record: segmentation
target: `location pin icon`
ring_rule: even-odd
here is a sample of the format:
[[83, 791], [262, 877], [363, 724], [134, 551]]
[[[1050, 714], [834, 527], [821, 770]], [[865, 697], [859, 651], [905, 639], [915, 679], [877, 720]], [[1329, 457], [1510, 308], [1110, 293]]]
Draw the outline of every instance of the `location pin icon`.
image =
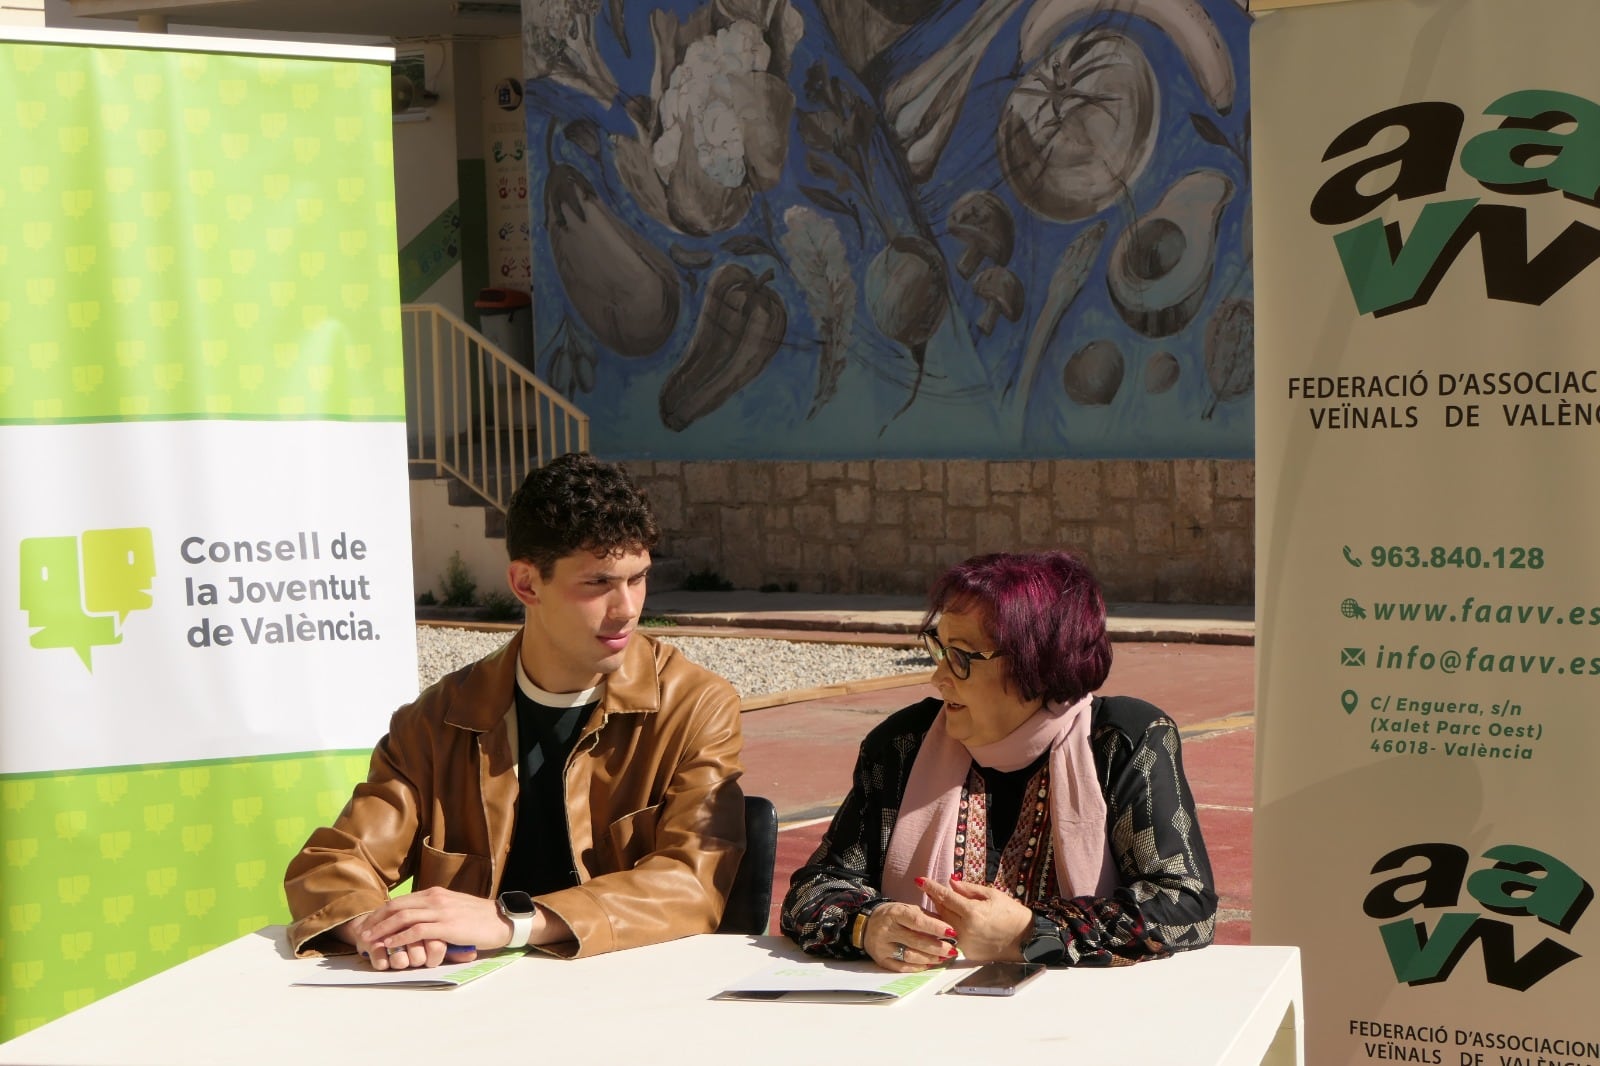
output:
[[1341, 694], [1341, 703], [1345, 712], [1349, 714], [1353, 713], [1359, 698], [1355, 690], [1347, 689]]

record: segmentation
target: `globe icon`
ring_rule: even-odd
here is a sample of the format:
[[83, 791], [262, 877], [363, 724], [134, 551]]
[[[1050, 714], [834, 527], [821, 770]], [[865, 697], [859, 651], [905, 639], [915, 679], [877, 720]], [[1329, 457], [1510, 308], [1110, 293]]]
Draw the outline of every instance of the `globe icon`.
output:
[[1340, 608], [1341, 614], [1346, 618], [1350, 618], [1361, 619], [1366, 617], [1366, 613], [1360, 604], [1355, 600], [1351, 598], [1347, 598], [1342, 601]]

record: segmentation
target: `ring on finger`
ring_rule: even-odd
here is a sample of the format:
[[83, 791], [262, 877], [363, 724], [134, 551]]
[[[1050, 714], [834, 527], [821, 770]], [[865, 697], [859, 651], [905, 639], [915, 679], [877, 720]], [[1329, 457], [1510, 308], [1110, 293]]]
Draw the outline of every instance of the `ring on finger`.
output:
[[902, 943], [896, 943], [891, 957], [896, 961], [901, 962], [905, 962], [906, 945]]
[[396, 955], [407, 954], [407, 949], [403, 946], [391, 946], [387, 948], [388, 955], [392, 957]]

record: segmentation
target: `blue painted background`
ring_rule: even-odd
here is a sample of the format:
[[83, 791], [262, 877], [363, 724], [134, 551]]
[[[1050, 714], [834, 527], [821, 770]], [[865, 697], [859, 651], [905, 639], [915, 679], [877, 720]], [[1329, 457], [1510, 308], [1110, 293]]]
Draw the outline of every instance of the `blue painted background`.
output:
[[[537, 369], [594, 419], [594, 448], [608, 457], [645, 459], [1026, 458], [1236, 458], [1253, 456], [1253, 349], [1246, 16], [1234, 0], [740, 0], [701, 4], [664, 0], [523, 0]], [[1066, 221], [1042, 217], [1024, 205], [1003, 171], [995, 143], [1008, 98], [1038, 67], [1019, 56], [1020, 31], [1033, 8], [1080, 12], [1054, 39], [1081, 41], [1058, 79], [1088, 90], [1065, 106], [1095, 106], [1096, 34], [1119, 33], [1146, 56], [1160, 90], [1153, 152], [1124, 194], [1090, 217]], [[1211, 275], [1197, 314], [1171, 336], [1147, 337], [1118, 315], [1107, 288], [1107, 266], [1119, 237], [1181, 178], [1200, 169], [1219, 172], [1232, 187], [1210, 249]], [[687, 58], [683, 42], [722, 30], [724, 47], [761, 35], [769, 78], [738, 77], [711, 88], [709, 99], [735, 105], [720, 116], [743, 128], [745, 178], [731, 192], [704, 171], [736, 179], [735, 152], [678, 155], [670, 173], [687, 213], [670, 207], [658, 176], [638, 168], [662, 130], [661, 90]], [[939, 110], [958, 103], [959, 117], [929, 177], [916, 183], [889, 114], [888, 91], [975, 21], [1003, 13], [962, 94], [960, 79]], [[1015, 222], [1012, 270], [1025, 294], [1019, 316], [984, 335], [976, 328], [985, 303], [955, 268], [964, 246], [950, 231], [949, 214], [962, 195], [980, 188], [1000, 198]], [[1202, 92], [1183, 51], [1148, 12], [1165, 4], [1203, 7], [1231, 62], [1236, 88], [1225, 112]], [[1098, 225], [1105, 231], [1080, 289], [1044, 348], [1025, 408], [1016, 379], [1059, 262], [1070, 245]], [[884, 267], [911, 268], [910, 289], [944, 308], [918, 362], [911, 347], [886, 335], [882, 325], [915, 335], [884, 293]], [[1062, 377], [1073, 355], [1094, 341], [1112, 341], [1123, 356], [1120, 386], [1103, 372], [1070, 396]], [[905, 20], [906, 31], [877, 57], [851, 70], [841, 39], [860, 41], [867, 8]], [[892, 237], [920, 237], [936, 263], [884, 251]], [[717, 336], [716, 326], [749, 315], [766, 326], [743, 338]], [[651, 17], [661, 26], [689, 25], [658, 57]], [[685, 359], [696, 359], [689, 388], [662, 389]], [[744, 268], [742, 289], [713, 283], [730, 262]], [[707, 393], [727, 398], [707, 412], [682, 399]], [[562, 231], [563, 267], [548, 219]], [[705, 308], [714, 287], [723, 303]]]

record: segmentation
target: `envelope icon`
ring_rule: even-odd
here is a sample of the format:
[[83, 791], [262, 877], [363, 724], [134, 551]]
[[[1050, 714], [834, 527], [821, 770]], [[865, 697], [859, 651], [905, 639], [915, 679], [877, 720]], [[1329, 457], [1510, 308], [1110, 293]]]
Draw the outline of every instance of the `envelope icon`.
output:
[[1365, 654], [1363, 648], [1355, 647], [1341, 648], [1341, 666], [1353, 667], [1365, 666]]

